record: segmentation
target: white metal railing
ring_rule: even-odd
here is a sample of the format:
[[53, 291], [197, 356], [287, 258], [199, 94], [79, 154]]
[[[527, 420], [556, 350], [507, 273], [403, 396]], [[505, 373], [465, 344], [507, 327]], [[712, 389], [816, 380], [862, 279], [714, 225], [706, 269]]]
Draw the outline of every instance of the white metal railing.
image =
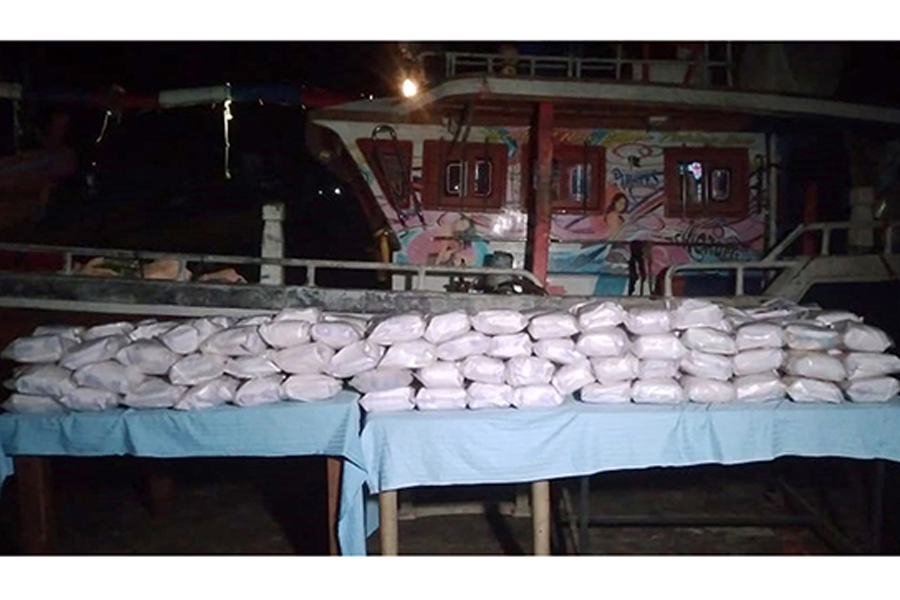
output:
[[881, 250], [882, 254], [893, 254], [893, 231], [900, 223], [894, 222], [875, 222], [863, 223], [847, 221], [837, 221], [835, 222], [822, 222], [808, 223], [799, 225], [793, 230], [778, 244], [769, 251], [763, 260], [776, 260], [782, 257], [786, 250], [792, 246], [800, 237], [807, 233], [821, 231], [821, 237], [819, 248], [819, 256], [827, 256], [831, 255], [832, 232], [837, 231], [858, 231], [871, 232], [883, 230], [884, 234]]
[[691, 263], [669, 266], [664, 272], [664, 297], [673, 297], [673, 279], [676, 274], [688, 271], [718, 271], [733, 272], [735, 276], [735, 285], [734, 296], [743, 296], [745, 291], [745, 276], [748, 271], [761, 271], [782, 270], [799, 266], [804, 261], [739, 261], [735, 262], [699, 263]]

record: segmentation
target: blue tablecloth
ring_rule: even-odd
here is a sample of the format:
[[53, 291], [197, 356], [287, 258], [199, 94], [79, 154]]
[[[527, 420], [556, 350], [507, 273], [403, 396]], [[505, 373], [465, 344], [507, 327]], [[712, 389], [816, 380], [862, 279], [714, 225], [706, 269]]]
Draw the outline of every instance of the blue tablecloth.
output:
[[12, 455], [60, 455], [80, 457], [122, 455], [165, 458], [226, 456], [263, 457], [318, 455], [344, 457], [344, 464], [337, 537], [343, 554], [365, 555], [365, 532], [363, 506], [364, 463], [359, 442], [360, 414], [355, 393], [346, 390], [333, 399], [314, 403], [283, 402], [250, 408], [241, 408], [229, 405], [198, 411], [120, 409], [94, 413], [83, 412], [54, 415], [0, 414], [0, 483], [13, 472]]
[[823, 456], [900, 461], [900, 397], [883, 404], [858, 404], [796, 403], [786, 400], [756, 404], [590, 405], [568, 398], [560, 407], [544, 409], [490, 409], [474, 411], [367, 413], [361, 439], [368, 472], [368, 486], [370, 493], [420, 486], [515, 483], [579, 476], [606, 471], [665, 466], [687, 466], [707, 463], [734, 464], [771, 460], [781, 456]]

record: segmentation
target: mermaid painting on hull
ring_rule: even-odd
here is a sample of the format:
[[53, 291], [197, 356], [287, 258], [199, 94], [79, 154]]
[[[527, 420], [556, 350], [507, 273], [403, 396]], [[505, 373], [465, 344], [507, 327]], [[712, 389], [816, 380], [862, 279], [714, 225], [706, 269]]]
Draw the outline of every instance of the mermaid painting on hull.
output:
[[401, 237], [401, 243], [405, 251], [405, 257], [399, 258], [410, 264], [420, 264], [458, 266], [481, 266], [489, 246], [483, 239], [478, 231], [476, 219], [463, 213], [443, 213], [436, 221], [435, 226], [424, 231], [418, 230]]

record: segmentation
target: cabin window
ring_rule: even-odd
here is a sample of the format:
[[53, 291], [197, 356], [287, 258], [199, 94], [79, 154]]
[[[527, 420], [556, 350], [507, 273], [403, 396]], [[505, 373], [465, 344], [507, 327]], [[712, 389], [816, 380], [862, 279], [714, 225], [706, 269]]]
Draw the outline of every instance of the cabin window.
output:
[[507, 147], [503, 144], [475, 143], [453, 143], [449, 141], [428, 140], [424, 144], [424, 177], [422, 197], [424, 208], [447, 210], [495, 210], [501, 208], [505, 189], [507, 166]]
[[748, 171], [748, 154], [746, 149], [728, 148], [667, 148], [665, 155], [666, 217], [696, 218], [722, 216], [727, 217], [741, 217], [747, 215], [749, 190]]
[[604, 196], [605, 151], [603, 147], [559, 144], [554, 147], [554, 164], [557, 165], [556, 176], [551, 179], [552, 191], [552, 207], [555, 212], [571, 212], [602, 211], [604, 204]]
[[403, 210], [411, 209], [411, 175], [412, 141], [374, 140], [368, 138], [359, 138], [357, 144], [364, 156], [368, 165], [386, 198]]

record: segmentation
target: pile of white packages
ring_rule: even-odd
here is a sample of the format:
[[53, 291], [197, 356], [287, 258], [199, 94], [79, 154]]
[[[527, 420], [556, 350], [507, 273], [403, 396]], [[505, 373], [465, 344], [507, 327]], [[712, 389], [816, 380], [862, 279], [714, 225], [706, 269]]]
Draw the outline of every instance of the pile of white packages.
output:
[[697, 299], [678, 299], [626, 308], [614, 301], [598, 300], [563, 311], [486, 310], [470, 316], [463, 310], [431, 315], [408, 313], [370, 318], [324, 314], [313, 308], [284, 310], [276, 314], [236, 319], [218, 317], [179, 321], [118, 322], [90, 327], [45, 326], [7, 346], [1, 357], [24, 363], [7, 384], [14, 392], [2, 407], [12, 411], [103, 410], [111, 407], [197, 409], [228, 403], [246, 407], [287, 400], [312, 401], [333, 397], [346, 385], [362, 393], [360, 404], [367, 411], [553, 407], [571, 395], [586, 403], [759, 402], [787, 397], [798, 402], [884, 402], [898, 394], [900, 383], [890, 375], [900, 372], [900, 358], [885, 351], [893, 344], [886, 334], [852, 313], [812, 309], [777, 299], [754, 309], [742, 310]]

